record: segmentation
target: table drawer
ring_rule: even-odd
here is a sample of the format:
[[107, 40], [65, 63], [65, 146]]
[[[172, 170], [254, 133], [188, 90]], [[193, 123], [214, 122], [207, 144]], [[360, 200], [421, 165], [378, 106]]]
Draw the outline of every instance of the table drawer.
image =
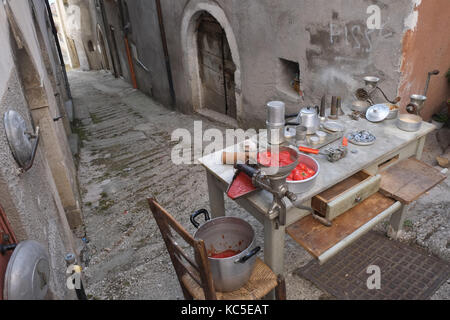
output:
[[358, 204], [378, 191], [380, 187], [381, 175], [372, 176], [362, 170], [348, 178], [312, 198], [311, 204], [313, 209], [320, 215], [331, 221], [332, 220]]
[[371, 230], [374, 226], [382, 221], [395, 212], [401, 209], [401, 203], [377, 192], [356, 206], [342, 214], [334, 220], [331, 227], [327, 227], [310, 215], [301, 219], [287, 227], [286, 231], [291, 237], [311, 254], [318, 259], [320, 263], [326, 262], [330, 258], [339, 252], [361, 236]]

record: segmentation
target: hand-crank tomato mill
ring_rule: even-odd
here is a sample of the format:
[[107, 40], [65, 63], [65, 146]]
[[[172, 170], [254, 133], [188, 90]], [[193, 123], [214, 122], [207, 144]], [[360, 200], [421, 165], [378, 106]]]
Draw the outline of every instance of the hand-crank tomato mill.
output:
[[[297, 166], [302, 158], [307, 157], [315, 173], [309, 178], [295, 183], [307, 185], [313, 183], [319, 172], [319, 164], [315, 159], [299, 153], [298, 149], [288, 145], [285, 141], [284, 135], [285, 119], [285, 106], [283, 102], [279, 101], [272, 101], [267, 104], [267, 127], [268, 131], [267, 140], [268, 143], [265, 149], [246, 157], [247, 163], [235, 163], [236, 170], [234, 178], [227, 191], [230, 197], [230, 191], [240, 190], [240, 194], [233, 194], [231, 198], [236, 199], [249, 193], [259, 189], [263, 189], [269, 192], [273, 195], [273, 200], [268, 210], [268, 216], [276, 216], [278, 220], [278, 224], [284, 226], [286, 223], [286, 205], [283, 199], [286, 198], [290, 200], [294, 206], [300, 209], [310, 211], [313, 216], [326, 225], [330, 225], [329, 221], [315, 214], [312, 208], [306, 207], [296, 203], [297, 197], [295, 193], [289, 190], [289, 186], [286, 179]], [[244, 173], [251, 178], [251, 184], [246, 188], [238, 188], [234, 184], [241, 184], [245, 179], [241, 173]], [[253, 165], [247, 162], [253, 162]]]

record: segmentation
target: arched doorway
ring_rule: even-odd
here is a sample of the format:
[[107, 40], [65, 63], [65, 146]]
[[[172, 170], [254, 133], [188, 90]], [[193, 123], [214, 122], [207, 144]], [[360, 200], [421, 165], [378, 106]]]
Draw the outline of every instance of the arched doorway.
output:
[[228, 116], [238, 121], [235, 126], [243, 116], [241, 90], [241, 68], [237, 42], [230, 24], [224, 12], [215, 2], [208, 0], [191, 0], [184, 10], [181, 31], [181, 35], [184, 57], [184, 65], [189, 85], [192, 91], [192, 103], [193, 111], [201, 112], [202, 109], [208, 109]]
[[236, 67], [232, 58], [225, 31], [214, 17], [204, 11], [199, 18], [197, 36], [198, 58], [201, 95], [202, 108], [206, 108], [226, 115], [236, 119], [236, 104], [234, 74]]

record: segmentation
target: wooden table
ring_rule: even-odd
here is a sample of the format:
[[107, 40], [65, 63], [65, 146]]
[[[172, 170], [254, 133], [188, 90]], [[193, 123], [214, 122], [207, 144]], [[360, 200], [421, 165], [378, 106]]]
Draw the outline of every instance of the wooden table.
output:
[[[435, 129], [434, 125], [423, 122], [420, 130], [416, 132], [406, 132], [396, 128], [396, 120], [386, 120], [380, 123], [372, 123], [364, 119], [352, 120], [347, 116], [343, 116], [338, 120], [346, 126], [345, 134], [353, 130], [368, 130], [376, 136], [376, 142], [370, 146], [357, 146], [349, 143], [349, 151], [347, 156], [337, 162], [332, 163], [327, 161], [324, 156], [313, 155], [320, 165], [320, 172], [313, 187], [309, 190], [298, 195], [298, 202], [308, 205], [312, 197], [329, 188], [363, 169], [370, 174], [376, 174], [387, 169], [393, 164], [413, 156], [420, 160], [424, 146], [426, 135]], [[276, 273], [281, 275], [284, 271], [284, 258], [285, 228], [309, 214], [310, 212], [293, 207], [289, 200], [285, 200], [287, 208], [287, 222], [284, 227], [277, 223], [277, 216], [266, 214], [272, 201], [272, 196], [269, 192], [262, 190], [235, 201], [256, 218], [264, 227], [264, 260], [272, 269]], [[221, 164], [221, 155], [223, 151], [229, 151], [238, 150], [236, 145], [202, 157], [199, 161], [206, 169], [211, 215], [216, 217], [225, 215], [224, 202], [224, 193], [232, 179], [234, 172], [233, 166]], [[402, 204], [395, 207], [395, 211], [391, 217], [391, 228], [396, 232], [401, 229], [406, 211], [407, 206]], [[253, 136], [251, 140], [264, 139], [265, 135], [261, 133], [257, 136]], [[328, 146], [335, 146], [341, 143], [340, 139]]]

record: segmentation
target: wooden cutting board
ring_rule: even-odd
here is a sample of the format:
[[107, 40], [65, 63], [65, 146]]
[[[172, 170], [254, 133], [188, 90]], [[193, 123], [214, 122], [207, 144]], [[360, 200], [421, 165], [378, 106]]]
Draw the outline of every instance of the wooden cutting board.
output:
[[408, 158], [410, 159], [403, 160], [392, 166], [385, 171], [381, 173], [381, 177], [380, 192], [387, 196], [399, 201], [406, 205], [418, 199], [422, 195], [447, 178], [438, 170], [425, 163], [414, 158]]

